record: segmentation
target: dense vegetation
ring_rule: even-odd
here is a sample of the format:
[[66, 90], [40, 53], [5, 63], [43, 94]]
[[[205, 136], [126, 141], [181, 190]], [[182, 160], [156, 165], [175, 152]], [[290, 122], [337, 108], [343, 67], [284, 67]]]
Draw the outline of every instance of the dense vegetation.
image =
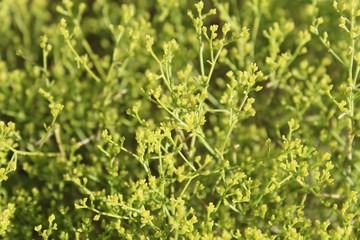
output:
[[1, 0], [0, 8], [0, 238], [6, 239], [354, 239], [360, 234], [360, 211], [358, 205], [360, 176], [359, 113], [360, 31], [360, 3], [356, 0], [328, 1], [306, 0], [214, 0], [195, 3], [189, 0], [59, 1], [35, 0]]

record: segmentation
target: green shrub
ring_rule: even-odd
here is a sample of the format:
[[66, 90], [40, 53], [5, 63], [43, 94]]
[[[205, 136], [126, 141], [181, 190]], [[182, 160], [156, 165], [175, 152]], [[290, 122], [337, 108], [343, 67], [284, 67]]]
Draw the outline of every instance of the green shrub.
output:
[[215, 0], [195, 3], [191, 1], [161, 0], [88, 1], [2, 0], [0, 4], [0, 197], [0, 236], [4, 239], [317, 239], [355, 239], [360, 233], [360, 212], [358, 205], [360, 174], [359, 112], [360, 32], [360, 3], [356, 0], [345, 0], [337, 2], [309, 0]]

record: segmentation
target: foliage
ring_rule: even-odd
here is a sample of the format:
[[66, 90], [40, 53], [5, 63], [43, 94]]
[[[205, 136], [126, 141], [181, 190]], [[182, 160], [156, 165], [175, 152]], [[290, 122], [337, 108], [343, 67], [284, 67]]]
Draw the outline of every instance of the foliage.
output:
[[166, 0], [109, 1], [101, 0], [91, 1], [65, 0], [61, 2], [41, 0], [2, 0], [0, 4], [0, 92], [0, 236], [4, 239], [314, 239], [355, 239], [360, 233], [360, 212], [358, 205], [360, 177], [359, 114], [360, 30], [360, 3], [356, 0], [329, 1], [303, 0], [290, 1], [282, 0], [214, 0], [201, 2]]

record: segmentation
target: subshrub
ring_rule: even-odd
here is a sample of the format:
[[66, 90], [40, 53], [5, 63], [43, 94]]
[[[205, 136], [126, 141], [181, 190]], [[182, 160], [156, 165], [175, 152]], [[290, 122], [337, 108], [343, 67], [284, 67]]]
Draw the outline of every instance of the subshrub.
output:
[[359, 48], [360, 24], [360, 4], [357, 0], [327, 1], [303, 0], [214, 0], [201, 2], [166, 0], [109, 1], [101, 0], [90, 1], [2, 0], [0, 4], [0, 197], [0, 236], [4, 239], [317, 239], [355, 239], [360, 234], [359, 185], [359, 89], [360, 55]]

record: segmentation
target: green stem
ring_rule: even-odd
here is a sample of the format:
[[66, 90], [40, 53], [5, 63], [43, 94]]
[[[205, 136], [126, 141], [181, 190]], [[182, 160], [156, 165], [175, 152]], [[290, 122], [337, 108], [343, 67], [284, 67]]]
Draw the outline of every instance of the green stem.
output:
[[178, 154], [179, 152], [179, 154], [184, 160], [192, 169], [192, 170], [196, 172], [196, 168], [192, 165], [186, 157], [179, 151]]
[[30, 152], [18, 150], [12, 147], [6, 143], [2, 141], [1, 140], [0, 145], [1, 145], [6, 148], [13, 152], [14, 153], [18, 155], [27, 156], [37, 156], [44, 157], [42, 156], [51, 157], [58, 157], [59, 155], [59, 153], [49, 152], [50, 153], [36, 152]]
[[259, 12], [259, 7], [257, 4], [256, 8], [254, 5], [254, 13], [255, 17], [253, 27], [251, 39], [252, 44], [253, 43], [251, 51], [251, 61], [254, 61], [256, 42], [258, 31], [260, 24], [261, 16], [261, 12]]
[[81, 41], [82, 45], [86, 51], [93, 63], [98, 72], [101, 76], [101, 78], [105, 79], [106, 75], [105, 71], [98, 59], [94, 53], [90, 45], [86, 39], [80, 25], [79, 19], [74, 19], [74, 24], [78, 29], [81, 37]]
[[121, 216], [119, 215], [106, 212], [101, 211], [95, 208], [90, 207], [86, 206], [87, 207], [82, 207], [84, 208], [92, 211], [100, 215], [106, 216], [117, 219], [130, 219], [127, 217]]
[[181, 198], [190, 184], [192, 180], [198, 176], [200, 175], [198, 174], [193, 175], [195, 176], [190, 177], [190, 178], [184, 187], [182, 191], [179, 196]]
[[150, 53], [155, 60], [158, 64], [160, 68], [161, 73], [161, 77], [163, 78], [166, 85], [169, 91], [172, 92], [172, 90], [169, 79], [167, 77], [167, 73], [166, 75], [164, 69], [163, 65], [159, 59], [153, 51], [152, 49], [150, 52]]
[[348, 78], [348, 82], [349, 86], [351, 89], [350, 93], [348, 97], [349, 111], [349, 116], [347, 119], [348, 130], [347, 141], [347, 158], [351, 161], [353, 157], [353, 151], [354, 129], [354, 90], [353, 85], [354, 87], [353, 71], [354, 61], [355, 51], [356, 41], [354, 37], [355, 23], [356, 19], [355, 15], [354, 8], [352, 8], [351, 13], [351, 26], [350, 30], [351, 30], [350, 34], [351, 40], [351, 54], [349, 67], [348, 72], [349, 77]]
[[320, 41], [323, 45], [324, 47], [328, 49], [329, 53], [340, 63], [345, 67], [347, 68], [348, 67], [347, 65], [337, 53], [330, 47], [329, 48], [327, 44], [321, 36], [319, 36]]
[[218, 59], [223, 48], [223, 46], [221, 46], [216, 55], [213, 61], [211, 61], [211, 67], [209, 73], [207, 77], [207, 81], [206, 82], [207, 86], [208, 86], [212, 76], [216, 63]]
[[85, 69], [96, 82], [101, 82], [101, 80], [89, 67], [82, 59], [73, 47], [69, 40], [70, 39], [65, 38], [65, 40], [70, 49], [73, 53], [75, 56], [77, 61], [78, 61], [83, 65]]
[[203, 57], [203, 53], [204, 45], [201, 40], [201, 36], [200, 38], [199, 53], [199, 57], [201, 72], [202, 77], [205, 77], [204, 62]]
[[[233, 112], [233, 110], [231, 110], [230, 115], [230, 126], [227, 132], [226, 136], [220, 149], [220, 154], [223, 159], [224, 151], [224, 150], [233, 130], [235, 127], [238, 121], [236, 117], [234, 117]], [[245, 104], [247, 99], [248, 99], [248, 95], [250, 91], [250, 87], [249, 86], [242, 102], [237, 110], [239, 113], [242, 110]]]

